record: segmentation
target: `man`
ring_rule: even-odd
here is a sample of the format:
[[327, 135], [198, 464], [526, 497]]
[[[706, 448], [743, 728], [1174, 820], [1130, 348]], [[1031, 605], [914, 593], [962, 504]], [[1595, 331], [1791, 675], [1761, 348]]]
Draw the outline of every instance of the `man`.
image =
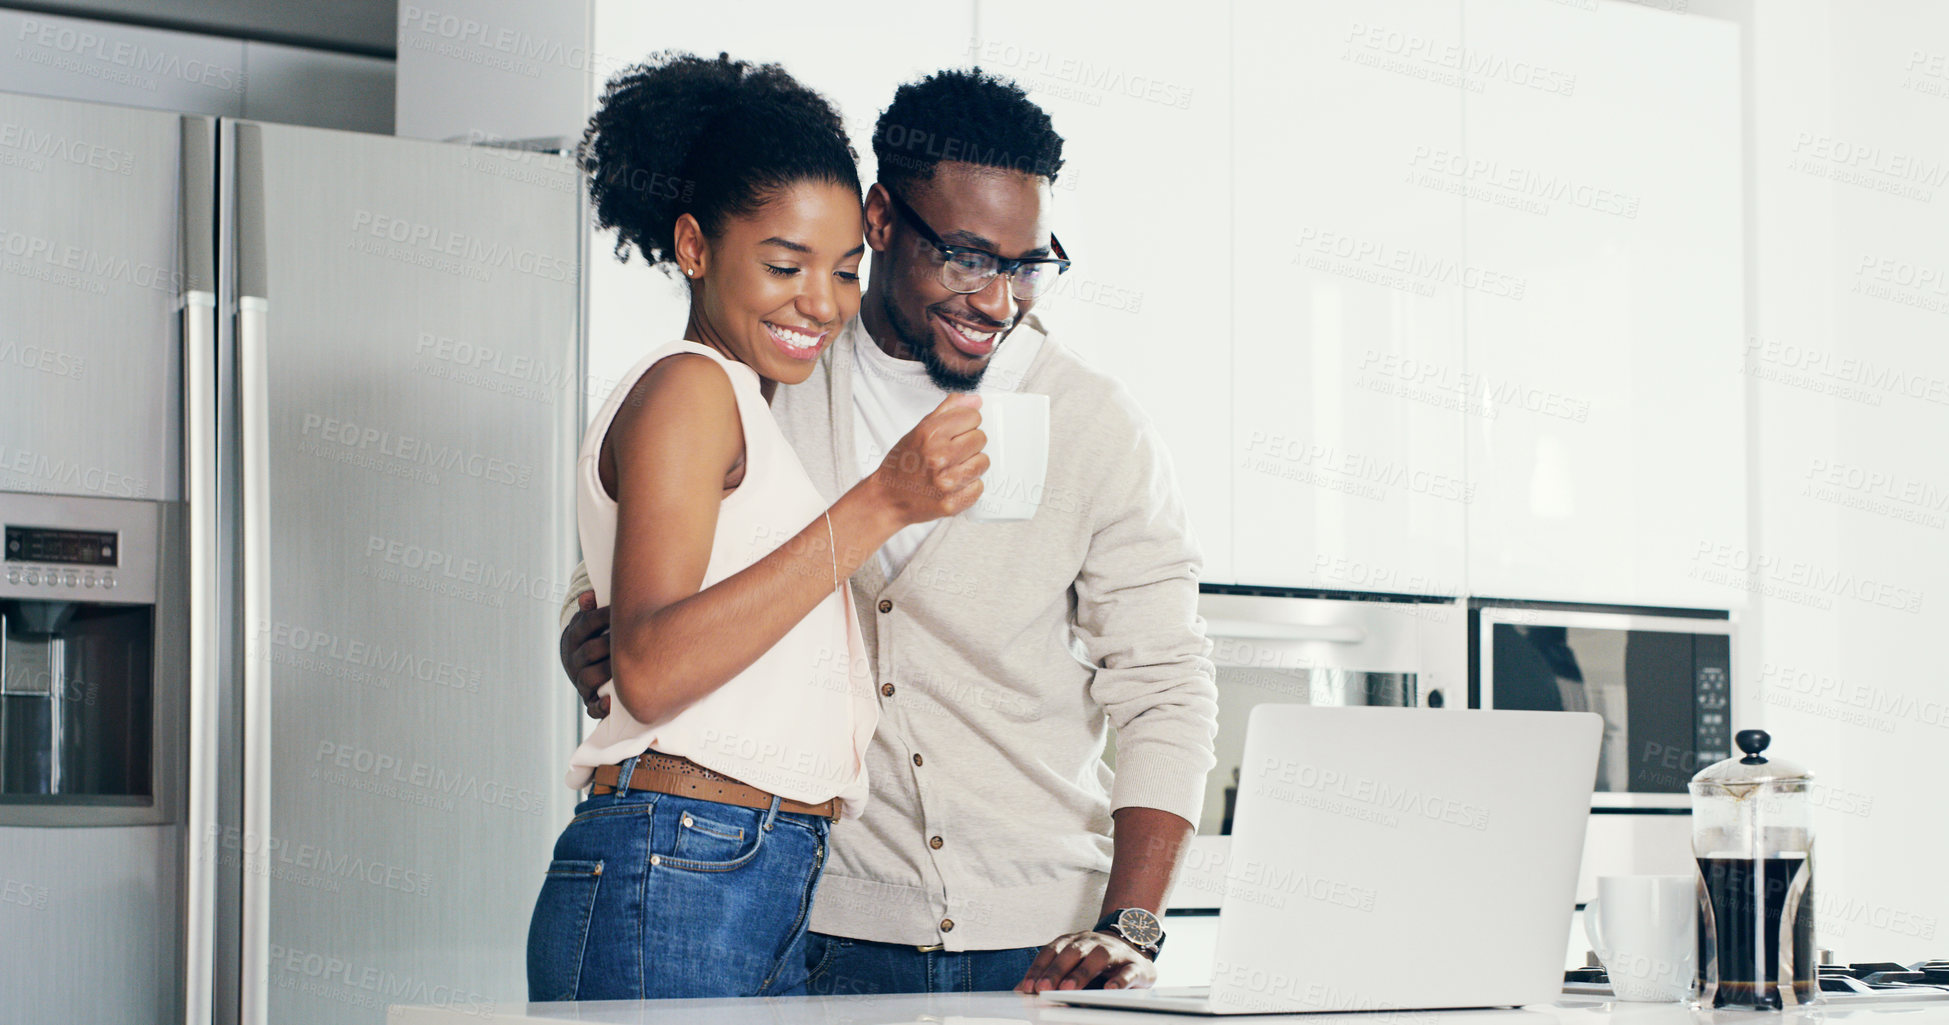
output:
[[[840, 823], [810, 919], [809, 984], [814, 993], [1150, 986], [1163, 904], [1198, 815], [1216, 727], [1215, 685], [1196, 605], [1200, 561], [1161, 441], [1120, 384], [1082, 363], [1029, 312], [1067, 261], [1047, 222], [1063, 144], [1046, 115], [1014, 84], [977, 71], [945, 71], [900, 88], [874, 131], [879, 174], [864, 207], [872, 268], [860, 315], [823, 356], [811, 380], [778, 392], [772, 408], [812, 478], [830, 500], [873, 470], [891, 446], [951, 391], [1032, 392], [1050, 396], [1050, 448], [1042, 501], [1031, 521], [990, 523], [957, 518], [903, 529], [851, 579], [882, 708], [868, 760], [872, 801], [862, 818]], [[584, 596], [563, 637], [563, 663], [595, 716], [607, 711], [594, 689], [608, 680], [606, 614]], [[1118, 732], [1115, 774], [1100, 759], [1111, 726]]]

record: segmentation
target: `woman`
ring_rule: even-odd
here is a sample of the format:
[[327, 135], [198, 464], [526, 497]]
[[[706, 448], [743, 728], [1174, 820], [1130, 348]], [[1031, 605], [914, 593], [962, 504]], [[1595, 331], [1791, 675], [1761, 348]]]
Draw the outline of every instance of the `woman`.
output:
[[861, 189], [853, 151], [831, 106], [776, 66], [665, 54], [612, 79], [584, 137], [583, 159], [598, 224], [617, 230], [617, 249], [678, 270], [691, 295], [685, 339], [650, 351], [621, 382], [587, 429], [578, 466], [578, 527], [597, 599], [612, 606], [610, 712], [572, 757], [568, 784], [592, 789], [559, 839], [531, 923], [527, 964], [531, 1000], [572, 1000], [803, 993], [805, 926], [832, 820], [858, 814], [866, 798], [865, 752], [877, 715], [846, 578], [899, 528], [959, 512], [977, 499], [987, 459], [973, 396], [947, 399], [890, 452], [882, 466], [827, 509], [767, 409], [777, 386], [807, 379], [822, 349], [858, 310], [862, 248]]

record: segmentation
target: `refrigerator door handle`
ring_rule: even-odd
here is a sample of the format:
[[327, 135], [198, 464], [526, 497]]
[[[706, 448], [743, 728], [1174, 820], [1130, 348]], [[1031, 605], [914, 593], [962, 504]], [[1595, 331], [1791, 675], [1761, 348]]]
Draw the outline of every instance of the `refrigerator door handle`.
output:
[[218, 840], [217, 818], [219, 685], [216, 494], [217, 452], [215, 294], [194, 289], [184, 295], [182, 327], [185, 352], [188, 502], [191, 555], [189, 774], [187, 793], [186, 967], [185, 1022], [192, 1025], [210, 1022], [212, 1016]]
[[[268, 381], [265, 365], [269, 304], [263, 298], [244, 296], [238, 300], [237, 318], [241, 461], [244, 661], [243, 674], [244, 757], [243, 802], [244, 837], [265, 845], [271, 835], [271, 640], [269, 600]], [[245, 1022], [260, 1025], [268, 1021], [269, 955], [269, 873], [243, 873], [242, 1005]]]
[[182, 275], [181, 338], [183, 351], [185, 468], [190, 557], [188, 766], [186, 784], [184, 1010], [185, 1025], [205, 1025], [214, 1020], [219, 839], [217, 789], [220, 776], [221, 601], [218, 583], [219, 526], [218, 351], [215, 238], [216, 184], [214, 120], [187, 116], [181, 122], [181, 187], [180, 254]]
[[[261, 128], [243, 122], [233, 127], [234, 152], [235, 254], [232, 286], [237, 296], [236, 320], [240, 466], [243, 661], [242, 682], [243, 751], [242, 812], [245, 844], [269, 845], [272, 834], [272, 642], [270, 598], [269, 379], [266, 365], [269, 325], [265, 184]], [[268, 1021], [270, 961], [269, 919], [270, 873], [244, 871], [242, 879], [240, 1015], [245, 1025], [265, 1025]]]

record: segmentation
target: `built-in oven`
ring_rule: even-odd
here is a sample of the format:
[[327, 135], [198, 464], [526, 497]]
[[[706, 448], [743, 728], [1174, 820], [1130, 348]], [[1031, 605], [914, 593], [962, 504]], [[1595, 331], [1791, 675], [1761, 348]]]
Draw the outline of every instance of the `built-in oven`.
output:
[[1592, 711], [1606, 724], [1595, 779], [1594, 809], [1689, 810], [1688, 782], [1697, 769], [1731, 756], [1732, 619], [1727, 611], [1641, 608], [1471, 599], [1470, 604], [1470, 706], [1493, 709]]
[[1216, 765], [1208, 776], [1203, 811], [1169, 902], [1175, 916], [1208, 914], [1218, 907], [1225, 885], [1225, 866], [1247, 726], [1252, 708], [1267, 703], [1466, 709], [1466, 610], [1452, 597], [1304, 592], [1228, 585], [1203, 585], [1198, 608], [1211, 642], [1218, 698], [1218, 728], [1214, 743]]
[[1199, 834], [1229, 835], [1247, 723], [1253, 706], [1267, 703], [1434, 708], [1465, 708], [1462, 646], [1463, 610], [1452, 600], [1387, 596], [1373, 598], [1290, 596], [1272, 590], [1210, 585], [1202, 589], [1199, 608], [1210, 638], [1219, 698], [1219, 727], [1215, 741], [1216, 767], [1209, 777]]

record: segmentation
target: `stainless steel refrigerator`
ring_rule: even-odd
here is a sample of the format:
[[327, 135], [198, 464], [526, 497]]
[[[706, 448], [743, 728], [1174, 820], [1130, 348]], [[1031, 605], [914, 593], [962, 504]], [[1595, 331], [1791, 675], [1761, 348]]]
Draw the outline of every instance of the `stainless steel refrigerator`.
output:
[[[391, 1003], [474, 1005], [522, 997], [526, 921], [552, 844], [575, 796], [560, 783], [580, 711], [554, 660], [557, 612], [575, 556], [571, 470], [581, 425], [579, 180], [567, 158], [247, 122], [193, 118], [0, 96], [0, 144], [64, 132], [80, 141], [40, 143], [55, 158], [87, 147], [127, 154], [127, 172], [85, 167], [29, 173], [0, 151], [0, 217], [40, 216], [50, 196], [100, 216], [54, 218], [84, 251], [106, 253], [65, 289], [4, 267], [5, 322], [90, 355], [114, 391], [70, 390], [65, 406], [37, 398], [50, 384], [6, 371], [0, 424], [77, 447], [75, 461], [100, 463], [133, 446], [178, 485], [156, 497], [182, 506], [180, 597], [188, 609], [180, 670], [157, 671], [156, 706], [181, 709], [180, 736], [160, 740], [158, 757], [180, 756], [181, 791], [168, 796], [167, 838], [111, 855], [137, 884], [87, 907], [81, 920], [42, 910], [33, 943], [6, 942], [0, 993], [34, 992], [33, 1019], [379, 1023]], [[113, 314], [105, 333], [98, 286], [131, 234], [168, 238], [167, 252], [129, 254], [170, 268], [142, 318]], [[56, 881], [86, 824], [0, 827], [0, 852], [35, 852], [8, 872]], [[159, 939], [117, 943], [116, 972], [77, 959], [130, 919]], [[153, 184], [126, 197], [94, 181], [112, 173]]]

